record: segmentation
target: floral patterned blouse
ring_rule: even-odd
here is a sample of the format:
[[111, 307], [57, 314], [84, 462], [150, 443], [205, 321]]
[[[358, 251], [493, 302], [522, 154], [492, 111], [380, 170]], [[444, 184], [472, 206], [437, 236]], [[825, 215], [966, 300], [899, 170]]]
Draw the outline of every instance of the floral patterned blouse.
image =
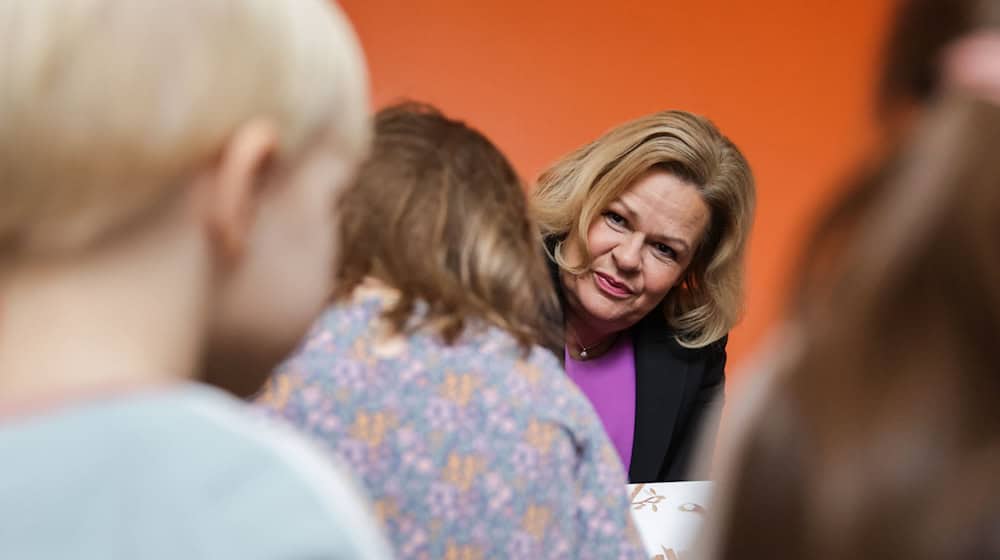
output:
[[327, 309], [297, 353], [279, 368], [258, 400], [258, 405], [288, 420], [337, 451], [363, 481], [400, 557], [418, 559], [552, 558], [593, 559], [646, 558], [630, 516], [625, 473], [589, 402], [564, 374], [554, 355], [537, 348], [527, 358], [509, 335], [495, 328], [471, 327], [450, 347], [430, 332], [388, 337], [379, 315], [394, 293], [364, 283], [354, 292], [352, 303]]

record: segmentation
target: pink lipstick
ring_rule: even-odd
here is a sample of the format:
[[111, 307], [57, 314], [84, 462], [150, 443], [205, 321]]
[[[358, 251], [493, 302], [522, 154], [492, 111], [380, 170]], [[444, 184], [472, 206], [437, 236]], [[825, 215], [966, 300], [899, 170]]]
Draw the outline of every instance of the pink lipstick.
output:
[[633, 294], [633, 290], [627, 285], [606, 274], [594, 271], [593, 275], [595, 283], [600, 290], [610, 297], [617, 299], [621, 299], [629, 297]]

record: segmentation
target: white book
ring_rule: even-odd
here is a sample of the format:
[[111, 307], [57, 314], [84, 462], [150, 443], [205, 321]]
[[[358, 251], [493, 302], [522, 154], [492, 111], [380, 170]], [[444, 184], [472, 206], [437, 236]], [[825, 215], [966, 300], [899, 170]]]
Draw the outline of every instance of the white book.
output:
[[693, 482], [655, 483], [630, 484], [628, 488], [631, 504], [630, 508], [635, 522], [646, 549], [653, 560], [684, 560], [704, 522], [711, 493], [712, 483], [703, 481]]

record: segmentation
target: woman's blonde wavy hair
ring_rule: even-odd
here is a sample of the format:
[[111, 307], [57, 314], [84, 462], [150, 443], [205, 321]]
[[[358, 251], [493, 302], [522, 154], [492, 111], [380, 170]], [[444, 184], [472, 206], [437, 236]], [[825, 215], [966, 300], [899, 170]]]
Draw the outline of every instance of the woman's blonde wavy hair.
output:
[[[618, 126], [591, 143], [565, 156], [541, 175], [533, 195], [533, 212], [546, 240], [556, 240], [555, 250], [550, 251], [550, 257], [564, 270], [580, 274], [591, 258], [586, 252], [586, 238], [590, 226], [613, 200], [625, 191], [643, 174], [652, 169], [662, 169], [695, 186], [712, 212], [710, 223], [689, 266], [677, 286], [668, 293], [661, 307], [680, 345], [692, 348], [703, 347], [725, 336], [741, 316], [744, 296], [744, 256], [753, 216], [755, 201], [754, 181], [749, 165], [736, 146], [706, 118], [682, 111], [664, 111], [645, 116]], [[575, 267], [565, 262], [558, 248], [568, 237], [574, 237], [585, 252], [584, 266]]]

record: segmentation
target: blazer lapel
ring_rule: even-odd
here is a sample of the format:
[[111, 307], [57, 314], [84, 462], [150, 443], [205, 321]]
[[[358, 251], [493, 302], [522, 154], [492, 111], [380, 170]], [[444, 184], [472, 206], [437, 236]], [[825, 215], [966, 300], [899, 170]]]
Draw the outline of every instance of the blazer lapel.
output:
[[636, 398], [635, 423], [632, 454], [628, 480], [633, 483], [657, 481], [672, 437], [682, 401], [690, 364], [671, 351], [677, 344], [664, 320], [654, 312], [642, 320], [634, 331], [636, 382]]

